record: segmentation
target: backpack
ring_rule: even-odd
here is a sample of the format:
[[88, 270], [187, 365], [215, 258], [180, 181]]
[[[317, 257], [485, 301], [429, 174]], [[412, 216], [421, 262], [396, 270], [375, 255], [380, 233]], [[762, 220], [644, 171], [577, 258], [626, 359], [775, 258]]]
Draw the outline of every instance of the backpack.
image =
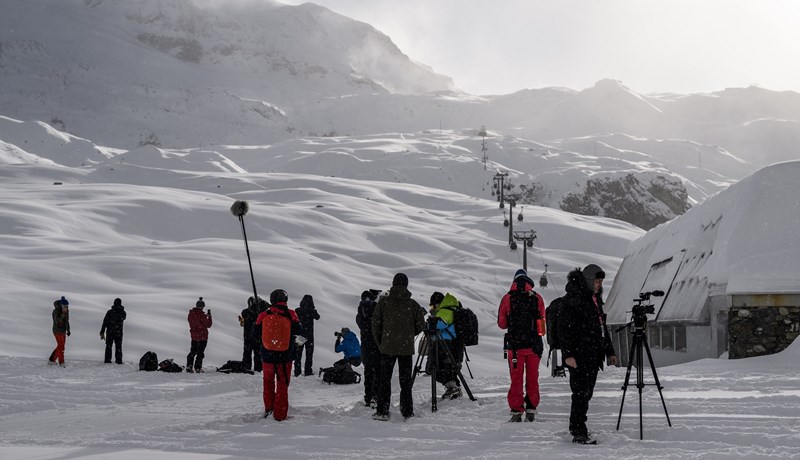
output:
[[246, 373], [252, 375], [255, 373], [248, 369], [244, 368], [242, 361], [229, 360], [227, 363], [217, 369], [217, 372], [220, 372], [228, 374], [235, 373]]
[[147, 351], [140, 359], [139, 364], [139, 371], [156, 371], [159, 365], [158, 358], [156, 353], [151, 351]]
[[534, 348], [534, 340], [539, 337], [536, 331], [536, 320], [539, 319], [538, 299], [534, 291], [528, 291], [513, 290], [509, 292], [510, 300], [510, 308], [508, 316], [508, 332], [506, 335], [506, 344], [507, 348], [512, 350], [528, 348]]
[[456, 332], [456, 337], [460, 339], [464, 346], [473, 346], [478, 344], [479, 330], [478, 320], [476, 314], [468, 308], [461, 307], [454, 311], [453, 319]]
[[322, 375], [322, 380], [330, 385], [331, 383], [338, 384], [355, 384], [361, 382], [361, 374], [355, 371], [348, 365], [344, 366], [333, 366], [319, 370]]
[[559, 343], [558, 331], [557, 327], [559, 314], [563, 303], [562, 298], [557, 298], [551, 302], [551, 303], [546, 309], [546, 324], [547, 334], [546, 334], [548, 346], [552, 349], [560, 348]]
[[290, 348], [292, 323], [291, 317], [288, 313], [278, 312], [268, 309], [262, 323], [262, 345], [267, 350], [281, 352], [286, 351]]
[[183, 372], [184, 367], [177, 364], [171, 358], [160, 362], [158, 365], [158, 370], [163, 372], [174, 373]]

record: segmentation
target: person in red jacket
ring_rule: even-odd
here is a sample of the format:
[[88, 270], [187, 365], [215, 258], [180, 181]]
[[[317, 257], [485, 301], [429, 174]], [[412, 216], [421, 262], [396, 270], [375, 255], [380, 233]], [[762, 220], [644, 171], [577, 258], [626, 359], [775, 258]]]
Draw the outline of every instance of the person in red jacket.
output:
[[[504, 348], [508, 356], [511, 383], [507, 397], [508, 403], [511, 410], [511, 422], [521, 422], [524, 413], [528, 422], [534, 421], [540, 398], [538, 379], [540, 361], [543, 351], [543, 343], [541, 335], [544, 331], [539, 331], [538, 324], [544, 324], [545, 316], [545, 305], [541, 296], [533, 290], [534, 283], [521, 268], [515, 274], [514, 280], [508, 293], [503, 296], [499, 308], [497, 325], [502, 329], [506, 329]], [[523, 381], [525, 390], [523, 396]]]
[[257, 317], [253, 334], [260, 347], [263, 381], [263, 400], [265, 412], [264, 418], [272, 415], [276, 421], [281, 421], [286, 419], [288, 415], [288, 388], [291, 378], [293, 361], [297, 352], [296, 341], [303, 342], [302, 332], [302, 326], [295, 311], [287, 306], [288, 294], [281, 288], [270, 293], [270, 307]]
[[189, 311], [188, 320], [190, 328], [191, 342], [190, 352], [187, 356], [187, 363], [186, 372], [204, 372], [202, 368], [203, 360], [208, 338], [208, 330], [212, 325], [211, 309], [204, 313], [205, 304], [202, 297], [200, 297], [195, 307]]

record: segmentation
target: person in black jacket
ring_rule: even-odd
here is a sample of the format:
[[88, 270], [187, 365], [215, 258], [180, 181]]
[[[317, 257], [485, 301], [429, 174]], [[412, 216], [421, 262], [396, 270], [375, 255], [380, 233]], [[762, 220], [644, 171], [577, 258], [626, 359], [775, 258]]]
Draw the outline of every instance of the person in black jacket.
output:
[[258, 315], [266, 309], [266, 302], [259, 296], [257, 299], [252, 296], [247, 299], [247, 308], [243, 309], [239, 317], [240, 326], [243, 327], [243, 354], [242, 365], [243, 369], [248, 370], [252, 369], [256, 372], [261, 372], [262, 368], [260, 354], [260, 345], [254, 337], [253, 330]]
[[364, 402], [366, 406], [377, 407], [377, 378], [379, 374], [380, 364], [380, 351], [373, 335], [372, 330], [372, 315], [377, 304], [375, 299], [380, 291], [367, 290], [362, 292], [357, 314], [356, 317], [356, 322], [360, 330], [361, 346], [361, 357], [364, 368]]
[[[314, 321], [321, 319], [315, 307], [312, 296], [307, 294], [301, 300], [299, 306], [295, 311], [303, 329], [303, 335], [306, 340], [303, 345], [298, 345], [297, 355], [294, 362], [294, 375], [299, 377], [302, 368], [304, 370], [303, 375], [308, 376], [313, 375], [314, 328]], [[305, 366], [302, 365], [302, 356], [305, 349]]]
[[607, 356], [610, 365], [616, 365], [617, 361], [605, 321], [606, 316], [603, 310], [602, 291], [602, 284], [605, 274], [596, 264], [590, 264], [582, 270], [576, 269], [570, 272], [557, 323], [560, 346], [570, 377], [570, 387], [572, 392], [569, 428], [575, 443], [595, 445], [596, 441], [590, 438], [586, 424], [589, 401], [591, 400], [599, 369], [603, 367], [604, 360]]
[[113, 305], [107, 312], [101, 325], [100, 336], [101, 340], [105, 340], [105, 363], [111, 363], [112, 349], [112, 343], [115, 349], [115, 360], [116, 364], [123, 364], [122, 354], [123, 323], [126, 318], [126, 313], [120, 297], [113, 300]]

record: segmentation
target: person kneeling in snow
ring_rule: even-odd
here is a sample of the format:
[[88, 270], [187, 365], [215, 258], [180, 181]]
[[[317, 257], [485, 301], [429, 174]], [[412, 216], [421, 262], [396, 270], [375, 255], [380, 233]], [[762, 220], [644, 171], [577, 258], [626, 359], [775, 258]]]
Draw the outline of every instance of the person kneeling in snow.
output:
[[333, 367], [352, 366], [357, 366], [361, 365], [361, 347], [358, 339], [355, 333], [346, 327], [342, 327], [341, 332], [334, 332], [334, 334], [337, 338], [335, 344], [335, 353], [344, 353], [344, 358], [334, 363]]

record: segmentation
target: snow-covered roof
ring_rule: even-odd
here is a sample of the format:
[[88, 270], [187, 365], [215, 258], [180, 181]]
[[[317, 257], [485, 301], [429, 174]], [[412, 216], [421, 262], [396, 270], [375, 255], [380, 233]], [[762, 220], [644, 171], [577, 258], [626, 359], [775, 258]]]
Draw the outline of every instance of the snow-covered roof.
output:
[[664, 290], [665, 297], [651, 297], [658, 321], [704, 321], [708, 312], [704, 308], [708, 295], [776, 293], [800, 293], [800, 173], [800, 161], [790, 161], [765, 167], [696, 206], [683, 215], [657, 227], [631, 243], [607, 300], [608, 323], [620, 324], [629, 319], [631, 307], [641, 292]]

